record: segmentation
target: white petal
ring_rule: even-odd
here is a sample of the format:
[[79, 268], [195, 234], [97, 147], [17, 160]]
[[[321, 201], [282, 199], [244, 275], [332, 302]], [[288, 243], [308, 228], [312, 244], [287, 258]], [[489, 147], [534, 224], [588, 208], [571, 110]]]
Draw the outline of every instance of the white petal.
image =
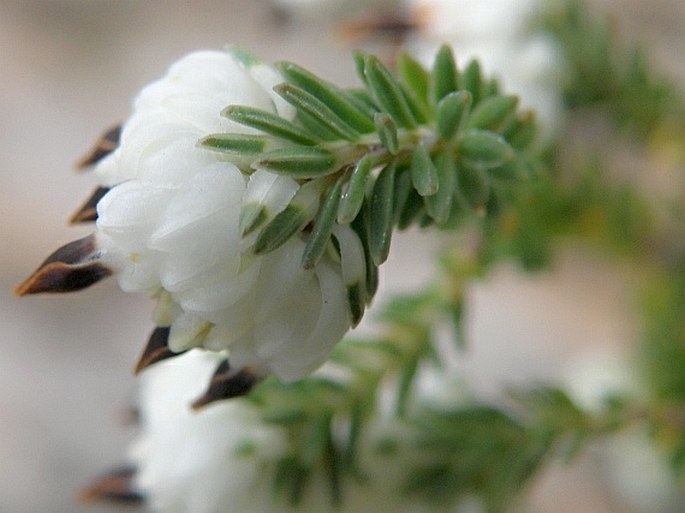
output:
[[283, 303], [287, 303], [290, 297], [297, 292], [296, 287], [306, 273], [312, 271], [305, 271], [300, 264], [305, 244], [300, 240], [293, 238], [274, 251], [262, 257], [261, 269], [257, 287], [257, 294], [259, 301], [260, 315], [264, 317], [269, 315], [272, 310]]
[[256, 264], [237, 274], [228, 272], [222, 275], [214, 275], [203, 281], [199, 280], [193, 288], [176, 293], [175, 297], [184, 309], [198, 313], [202, 312], [206, 313], [229, 308], [254, 288], [260, 269], [260, 265]]
[[269, 361], [283, 346], [295, 346], [305, 340], [315, 328], [322, 306], [322, 298], [318, 281], [311, 272], [305, 275], [301, 275], [286, 298], [278, 302], [275, 308], [271, 308], [267, 313], [258, 310], [255, 321], [254, 337], [258, 344], [257, 353], [260, 360]]
[[158, 289], [160, 285], [159, 277], [160, 257], [159, 253], [153, 252], [147, 252], [146, 254], [139, 256], [136, 261], [130, 261], [117, 275], [118, 282], [121, 289], [126, 292], [147, 292]]
[[328, 357], [333, 347], [339, 342], [350, 327], [350, 320], [347, 313], [346, 296], [345, 288], [339, 273], [325, 261], [321, 261], [315, 269], [321, 292], [321, 300], [322, 308], [315, 328], [306, 340], [280, 347], [279, 353], [274, 356], [270, 363], [270, 367], [279, 378], [286, 381], [300, 379], [321, 365]]
[[[228, 349], [231, 360], [231, 365], [237, 368], [254, 364], [257, 360], [255, 357], [243, 364], [238, 360], [233, 357], [235, 348], [245, 346], [252, 348], [254, 347], [253, 325], [252, 318], [249, 314], [247, 307], [244, 312], [236, 308], [231, 311], [232, 317], [225, 317], [226, 324], [216, 324], [208, 334], [203, 345], [204, 348], [214, 351], [222, 351]], [[248, 315], [244, 315], [247, 311]]]
[[117, 186], [110, 190], [99, 202], [97, 206], [98, 216], [97, 225], [98, 229], [112, 238], [123, 251], [142, 251], [152, 230], [162, 215], [170, 195], [166, 190], [145, 186], [136, 181], [130, 181]]
[[333, 235], [338, 239], [341, 256], [341, 264], [344, 283], [348, 286], [357, 284], [364, 285], [366, 277], [366, 265], [364, 249], [362, 243], [355, 231], [346, 225], [342, 225], [335, 223], [333, 230]]
[[200, 345], [212, 326], [208, 321], [196, 315], [185, 312], [179, 315], [172, 323], [168, 341], [168, 347], [175, 352], [180, 352]]
[[267, 218], [273, 218], [287, 206], [299, 188], [299, 184], [290, 177], [275, 174], [265, 170], [257, 170], [251, 174], [243, 200], [244, 205], [255, 203], [267, 207]]
[[198, 171], [215, 163], [216, 159], [209, 151], [199, 147], [197, 134], [185, 133], [179, 133], [172, 137], [164, 138], [158, 141], [154, 151], [149, 151], [138, 161], [138, 179], [143, 183], [162, 188], [179, 188]]
[[249, 67], [249, 72], [254, 79], [264, 90], [268, 92], [279, 116], [288, 119], [294, 118], [296, 111], [294, 107], [288, 103], [272, 89], [284, 81], [283, 76], [270, 66], [263, 64], [257, 64]]
[[259, 133], [256, 130], [234, 122], [220, 114], [229, 105], [235, 103], [230, 96], [219, 94], [215, 96], [209, 96], [203, 93], [198, 93], [175, 95], [165, 98], [162, 105], [171, 115], [195, 128], [204, 135], [221, 132], [240, 133]]
[[151, 247], [162, 250], [173, 250], [178, 243], [193, 244], [197, 241], [189, 237], [193, 235], [204, 237], [203, 233], [192, 233], [194, 224], [212, 216], [210, 227], [214, 233], [222, 233], [222, 238], [237, 243], [238, 215], [236, 205], [239, 205], [245, 188], [245, 181], [239, 170], [229, 163], [216, 163], [201, 170], [197, 170], [195, 175], [172, 197], [164, 212], [161, 223], [152, 235], [150, 243]]

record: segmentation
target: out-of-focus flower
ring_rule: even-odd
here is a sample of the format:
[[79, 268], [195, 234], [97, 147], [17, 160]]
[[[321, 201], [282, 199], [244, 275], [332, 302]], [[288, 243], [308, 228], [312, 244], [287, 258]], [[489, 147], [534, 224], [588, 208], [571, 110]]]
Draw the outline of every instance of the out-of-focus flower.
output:
[[[271, 372], [286, 380], [298, 379], [320, 365], [351, 325], [341, 264], [325, 254], [311, 270], [300, 265], [307, 235], [301, 232], [268, 254], [254, 254], [255, 223], [266, 223], [289, 206], [301, 207], [310, 220], [319, 208], [320, 184], [249, 168], [238, 156], [210, 151], [197, 144], [202, 138], [215, 133], [255, 133], [220, 114], [230, 104], [247, 105], [291, 119], [295, 111], [271, 89], [284, 80], [275, 69], [237, 51], [206, 51], [190, 54], [173, 65], [164, 77], [145, 88], [137, 98], [132, 116], [123, 126], [118, 147], [102, 159], [102, 150], [85, 163], [97, 161], [95, 170], [101, 185], [82, 217], [98, 218], [95, 235], [68, 245], [54, 253], [33, 276], [17, 289], [18, 294], [80, 289], [114, 272], [123, 290], [150, 294], [158, 300], [155, 318], [157, 327], [141, 365], [199, 346], [214, 350], [230, 350], [231, 366], [258, 376]], [[339, 237], [357, 237], [348, 226], [338, 226]], [[252, 212], [259, 212], [257, 219], [249, 218]], [[281, 143], [270, 140], [272, 148]]]
[[[399, 493], [410, 468], [420, 460], [421, 454], [410, 442], [406, 426], [395, 416], [382, 414], [370, 421], [360, 442], [359, 464], [365, 478], [345, 479], [343, 485], [344, 501], [337, 506], [332, 503], [329, 483], [323, 470], [316, 470], [297, 505], [289, 505], [286, 497], [274, 497], [275, 461], [289, 453], [287, 433], [260, 420], [262, 411], [250, 401], [242, 398], [218, 402], [196, 410], [188, 408], [189, 402], [202, 393], [206, 382], [223, 357], [219, 354], [201, 350], [192, 350], [176, 358], [159, 363], [142, 375], [139, 402], [141, 414], [141, 433], [129, 452], [129, 464], [136, 469], [132, 483], [134, 490], [144, 496], [148, 510], [161, 513], [246, 513], [334, 511], [344, 513], [418, 513], [434, 511], [433, 506], [420, 499]], [[456, 504], [449, 511], [480, 511], [476, 506]], [[423, 401], [437, 392], [430, 384], [421, 394]]]
[[562, 56], [555, 42], [552, 38], [534, 30], [533, 17], [542, 5], [538, 0], [495, 0], [491, 1], [467, 0], [405, 0], [416, 24], [416, 29], [408, 39], [406, 46], [426, 64], [432, 62], [436, 50], [442, 43], [448, 43], [454, 48], [457, 58], [463, 63], [476, 58], [486, 74], [497, 77], [506, 90], [515, 91], [520, 97], [522, 106], [534, 110], [544, 131], [550, 136], [556, 130], [561, 112], [560, 84], [563, 73]]
[[284, 434], [259, 422], [259, 410], [246, 400], [238, 399], [213, 404], [198, 411], [189, 409], [189, 403], [203, 392], [205, 385], [222, 358], [221, 354], [200, 350], [194, 350], [175, 358], [155, 365], [142, 375], [139, 402], [141, 418], [141, 434], [129, 452], [130, 463], [137, 469], [133, 486], [142, 493], [150, 510], [168, 513], [212, 513], [231, 510], [249, 512], [267, 511], [274, 502], [269, 492], [272, 476], [263, 467], [269, 461], [275, 461], [286, 449]]
[[[594, 449], [605, 478], [617, 500], [634, 511], [653, 511], [661, 513], [670, 513], [682, 510], [685, 498], [674, 477], [666, 452], [659, 449], [650, 436], [647, 425], [632, 426], [597, 444]], [[578, 405], [596, 414], [606, 409], [609, 400], [619, 398], [641, 401], [645, 399], [646, 387], [638, 371], [630, 365], [626, 355], [616, 351], [595, 351], [581, 355], [569, 364], [566, 375], [566, 383], [571, 396]]]

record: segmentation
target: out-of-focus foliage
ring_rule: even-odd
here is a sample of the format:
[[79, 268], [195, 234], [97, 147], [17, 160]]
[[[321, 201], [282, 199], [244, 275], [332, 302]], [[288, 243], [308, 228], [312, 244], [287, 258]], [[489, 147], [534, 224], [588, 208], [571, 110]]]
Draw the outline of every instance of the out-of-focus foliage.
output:
[[[476, 495], [488, 511], [502, 511], [549, 457], [571, 458], [589, 441], [634, 424], [649, 426], [659, 447], [669, 452], [677, 472], [685, 471], [685, 225], [674, 215], [664, 220], [663, 212], [677, 211], [644, 194], [635, 181], [614, 179], [604, 144], [626, 138], [637, 151], [652, 152], [654, 138], [685, 142], [685, 102], [681, 92], [650, 67], [645, 51], [620, 44], [608, 18], [598, 16], [576, 0], [554, 2], [544, 18], [544, 26], [557, 40], [567, 61], [567, 80], [564, 91], [568, 114], [572, 120], [594, 110], [611, 114], [609, 133], [580, 157], [569, 159], [563, 150], [572, 143], [564, 133], [541, 154], [544, 167], [529, 175], [526, 188], [502, 189], [488, 199], [484, 217], [466, 224], [480, 228], [479, 242], [470, 250], [450, 248], [443, 254], [441, 275], [425, 293], [393, 300], [379, 317], [378, 337], [345, 342], [337, 349], [333, 361], [347, 370], [348, 381], [315, 378], [288, 386], [270, 380], [252, 396], [263, 407], [266, 421], [280, 424], [293, 433], [293, 452], [289, 462], [304, 471], [294, 477], [279, 474], [278, 486], [288, 485], [290, 498], [295, 500], [308, 472], [320, 464], [328, 468], [336, 500], [344, 499], [344, 482], [363, 472], [356, 461], [355, 442], [377, 412], [378, 389], [393, 382], [396, 422], [409, 426], [417, 461], [409, 469], [401, 491], [442, 504]], [[607, 400], [600, 411], [585, 411], [562, 389], [555, 386], [515, 390], [507, 403], [491, 405], [470, 398], [448, 409], [424, 405], [411, 392], [424, 364], [439, 361], [435, 338], [437, 327], [448, 325], [454, 344], [465, 344], [461, 327], [465, 285], [504, 259], [519, 261], [525, 269], [536, 270], [548, 264], [561, 241], [570, 241], [594, 248], [628, 268], [635, 280], [635, 296], [643, 298], [636, 317], [643, 325], [643, 335], [637, 357], [643, 371], [645, 393], [639, 398], [618, 395]], [[341, 418], [348, 427], [345, 438], [334, 435]], [[415, 185], [418, 191], [430, 181], [426, 170]], [[457, 98], [453, 106], [445, 106], [446, 113], [460, 110]], [[400, 62], [400, 70], [410, 70], [414, 63]], [[419, 81], [413, 92], [426, 89], [425, 81]], [[421, 170], [421, 153], [413, 156]]]

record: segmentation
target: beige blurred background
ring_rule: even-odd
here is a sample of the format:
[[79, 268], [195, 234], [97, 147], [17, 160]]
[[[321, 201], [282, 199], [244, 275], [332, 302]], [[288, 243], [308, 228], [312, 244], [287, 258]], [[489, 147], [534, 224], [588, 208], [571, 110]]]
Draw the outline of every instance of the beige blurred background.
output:
[[[0, 0], [0, 301], [0, 513], [112, 511], [108, 508], [75, 505], [74, 491], [94, 475], [122, 460], [127, 443], [135, 433], [126, 420], [136, 384], [130, 372], [150, 328], [151, 302], [119, 292], [114, 281], [107, 281], [77, 295], [15, 299], [10, 290], [54, 249], [89, 232], [87, 227], [67, 227], [65, 220], [96, 185], [92, 176], [74, 174], [72, 166], [104, 128], [126, 117], [135, 91], [161, 74], [172, 61], [190, 50], [239, 43], [267, 60], [291, 59], [335, 81], [351, 83], [354, 68], [341, 42], [332, 38], [329, 21], [310, 12], [306, 24], [294, 17], [287, 22], [275, 14], [267, 0]], [[570, 357], [588, 346], [618, 346], [634, 332], [621, 277], [604, 263], [575, 251], [566, 251], [552, 271], [529, 279], [504, 266], [483, 284], [475, 288], [469, 314], [474, 347], [459, 366], [481, 393], [492, 394], [503, 384], [558, 377]], [[685, 3], [680, 0], [593, 0], [595, 4], [614, 11], [623, 34], [647, 41], [668, 73], [685, 80]], [[591, 453], [569, 468], [553, 468], [537, 482], [528, 511], [544, 513], [616, 512], [620, 509], [607, 493]], [[426, 255], [438, 245], [434, 237], [412, 234], [396, 239], [392, 258], [385, 271], [386, 289], [411, 289], [431, 275]]]

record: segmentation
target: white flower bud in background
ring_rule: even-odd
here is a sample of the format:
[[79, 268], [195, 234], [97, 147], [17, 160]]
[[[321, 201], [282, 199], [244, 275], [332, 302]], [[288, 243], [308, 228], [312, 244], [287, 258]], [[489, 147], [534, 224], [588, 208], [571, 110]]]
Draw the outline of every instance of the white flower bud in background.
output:
[[273, 502], [269, 491], [273, 474], [265, 475], [263, 467], [267, 459], [275, 459], [285, 451], [286, 443], [282, 432], [258, 422], [259, 411], [246, 401], [237, 399], [208, 406], [199, 411], [189, 409], [189, 403], [201, 394], [222, 356], [211, 352], [195, 350], [151, 367], [141, 376], [139, 403], [141, 421], [141, 434], [129, 451], [129, 460], [137, 470], [133, 484], [146, 498], [146, 505], [149, 510], [167, 513], [214, 513], [232, 511], [254, 512], [268, 511]]
[[98, 163], [95, 170], [103, 186], [112, 188], [97, 205], [98, 216], [96, 238], [102, 261], [115, 270], [122, 290], [156, 295], [160, 302], [156, 315], [158, 324], [170, 323], [168, 347], [177, 353], [199, 345], [215, 350], [230, 350], [231, 367], [248, 367], [257, 374], [272, 372], [284, 380], [298, 379], [320, 365], [350, 326], [341, 266], [326, 256], [311, 270], [302, 269], [300, 263], [305, 243], [298, 235], [267, 255], [255, 256], [250, 249], [255, 237], [241, 237], [241, 207], [250, 202], [263, 206], [267, 219], [275, 217], [295, 197], [308, 204], [319, 199], [295, 180], [263, 171], [241, 170], [238, 163], [199, 146], [197, 141], [212, 133], [251, 131], [221, 116], [221, 111], [230, 104], [248, 105], [291, 119], [295, 111], [271, 90], [283, 80], [275, 70], [263, 64], [246, 62], [230, 52], [206, 51], [188, 55], [172, 66], [164, 78], [144, 88], [135, 103], [134, 113], [123, 127], [119, 148]]
[[457, 58], [462, 66], [472, 59], [478, 60], [485, 74], [496, 77], [502, 84], [504, 90], [515, 91], [520, 98], [522, 107], [534, 110], [545, 134], [549, 137], [554, 134], [558, 126], [562, 108], [559, 89], [563, 72], [563, 59], [561, 53], [553, 39], [533, 30], [533, 16], [541, 7], [542, 2], [535, 0], [405, 0], [417, 27], [405, 45], [426, 65], [430, 65], [439, 46], [445, 42], [453, 47]]
[[[685, 496], [679, 489], [667, 456], [650, 437], [647, 427], [636, 425], [627, 428], [605, 440], [599, 441], [593, 448], [593, 453], [614, 497], [632, 511], [663, 513], [674, 513], [681, 510], [685, 501]], [[631, 366], [626, 355], [616, 351], [603, 350], [584, 353], [569, 363], [566, 374], [566, 387], [574, 401], [581, 407], [595, 414], [603, 412], [611, 398], [628, 397], [634, 401], [644, 397], [646, 388], [636, 369]]]
[[[222, 513], [319, 512], [334, 511], [340, 513], [428, 513], [435, 510], [433, 505], [418, 498], [398, 493], [410, 468], [422, 459], [420, 452], [408, 442], [406, 428], [393, 414], [381, 415], [368, 421], [358, 452], [365, 479], [345, 479], [343, 485], [344, 498], [340, 505], [334, 506], [331, 500], [330, 486], [322, 469], [313, 473], [297, 506], [290, 506], [286, 497], [273, 497], [273, 486], [276, 460], [288, 454], [288, 442], [284, 431], [267, 425], [258, 418], [262, 411], [248, 400], [242, 398], [218, 402], [193, 411], [187, 405], [204, 391], [205, 384], [222, 358], [220, 354], [199, 350], [193, 350], [175, 358], [158, 363], [142, 373], [139, 400], [141, 415], [141, 432], [129, 452], [129, 462], [136, 470], [132, 485], [143, 496], [148, 510], [155, 513]], [[479, 504], [455, 504], [449, 511], [475, 513], [482, 511]], [[423, 400], [433, 396], [438, 381], [447, 386], [447, 380], [438, 378], [422, 392]], [[320, 373], [329, 376], [336, 371], [325, 366]], [[390, 445], [393, 450], [381, 450]]]

